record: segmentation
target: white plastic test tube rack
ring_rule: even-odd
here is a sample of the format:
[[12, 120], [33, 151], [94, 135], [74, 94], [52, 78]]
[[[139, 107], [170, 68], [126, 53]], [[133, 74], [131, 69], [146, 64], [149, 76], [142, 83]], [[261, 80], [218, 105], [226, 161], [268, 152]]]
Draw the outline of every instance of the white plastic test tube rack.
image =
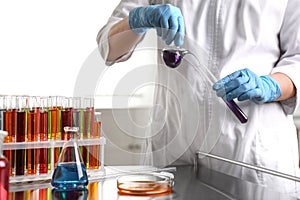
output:
[[[52, 174], [54, 171], [54, 148], [57, 147], [63, 147], [63, 146], [65, 142], [64, 140], [52, 140], [48, 141], [28, 142], [8, 143], [4, 143], [2, 149], [5, 150], [10, 150], [29, 149], [33, 149], [44, 148], [51, 149], [51, 171], [46, 174], [25, 175], [11, 176], [10, 179], [10, 183], [30, 182], [35, 181], [46, 181], [51, 179], [52, 178]], [[106, 144], [106, 140], [103, 136], [99, 138], [87, 139], [80, 139], [78, 140], [78, 144], [79, 146], [83, 146], [100, 145], [99, 159], [100, 161], [100, 168], [98, 169], [88, 169], [87, 172], [89, 177], [91, 176], [95, 177], [95, 176], [100, 178], [104, 176], [105, 175], [104, 160], [104, 145]]]

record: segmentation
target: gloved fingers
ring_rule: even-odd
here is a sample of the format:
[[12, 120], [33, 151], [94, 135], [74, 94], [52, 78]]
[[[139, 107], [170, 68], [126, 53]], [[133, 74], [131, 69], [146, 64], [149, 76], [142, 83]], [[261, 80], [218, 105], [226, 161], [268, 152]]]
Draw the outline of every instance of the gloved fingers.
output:
[[168, 21], [169, 21], [169, 28], [170, 29], [166, 30], [166, 35], [164, 35], [164, 38], [161, 38], [167, 43], [165, 44], [170, 45], [175, 38], [175, 36], [177, 32], [179, 26], [178, 23], [177, 16], [171, 16]]
[[169, 19], [172, 15], [171, 6], [168, 4], [167, 4], [160, 7], [160, 11], [159, 15], [160, 17], [158, 26], [159, 25], [162, 29], [161, 28], [162, 33], [161, 36], [164, 41], [165, 41], [166, 36], [168, 31], [170, 27], [169, 26]]
[[259, 94], [259, 90], [257, 90], [256, 85], [252, 83], [254, 82], [249, 81], [232, 90], [228, 92], [226, 92], [226, 98], [227, 100], [231, 100], [237, 98], [241, 101], [243, 100], [250, 99], [251, 96], [247, 96], [250, 95], [257, 95]]
[[[184, 32], [184, 24], [182, 15], [180, 9], [176, 7], [166, 4], [161, 7], [160, 21], [161, 33], [160, 35], [163, 41], [164, 40], [168, 45], [171, 44], [175, 39], [176, 35], [180, 30], [180, 32]], [[180, 42], [175, 42], [180, 44], [184, 42], [182, 42], [178, 41]], [[182, 29], [183, 27], [183, 31]]]
[[163, 35], [162, 38], [168, 45], [172, 43], [174, 40], [174, 42], [176, 46], [180, 46], [183, 44], [184, 32], [185, 31], [184, 22], [181, 12], [178, 8], [174, 7], [174, 8], [170, 10], [170, 16], [168, 20], [169, 24], [169, 28], [170, 29], [166, 30], [166, 35]]
[[162, 33], [161, 36], [162, 40], [166, 41], [165, 40], [166, 36], [169, 29], [169, 23], [167, 18], [166, 17], [162, 17], [160, 21], [160, 25]]
[[248, 91], [239, 96], [238, 99], [240, 101], [248, 100], [248, 99], [256, 103], [260, 103], [261, 100], [262, 92], [259, 88], [255, 88], [253, 89]]
[[175, 44], [175, 46], [182, 46], [183, 44], [185, 33], [185, 26], [184, 22], [183, 17], [178, 17], [178, 30], [175, 36], [174, 42]]
[[162, 5], [154, 5], [145, 7], [141, 7], [135, 8], [131, 10], [128, 17], [130, 29], [134, 32], [139, 35], [143, 34], [150, 28], [155, 28], [158, 36], [162, 38], [169, 46], [174, 40], [175, 46], [180, 46], [183, 44], [184, 34], [184, 24], [183, 17], [179, 8], [173, 6], [169, 4]]
[[233, 99], [239, 96], [240, 95], [240, 91], [244, 89], [247, 89], [247, 85], [243, 85], [249, 82], [249, 78], [243, 71], [239, 70], [227, 76], [216, 82], [213, 86], [213, 88], [216, 92], [217, 96], [222, 97], [226, 95], [226, 98], [229, 100]]
[[159, 27], [157, 28], [156, 29], [157, 34], [160, 38], [162, 35], [162, 31], [160, 27]]
[[232, 73], [219, 80], [213, 85], [213, 89], [217, 91], [218, 90], [223, 89], [226, 83], [230, 82], [230, 81], [235, 79], [239, 77], [241, 74], [241, 70], [239, 70], [237, 71]]
[[[249, 77], [244, 75], [245, 74], [241, 73], [241, 76], [226, 83], [224, 86], [225, 91], [228, 97], [233, 99], [239, 96], [241, 92], [247, 91], [252, 88], [251, 87], [252, 85]], [[230, 93], [230, 95], [229, 94]]]

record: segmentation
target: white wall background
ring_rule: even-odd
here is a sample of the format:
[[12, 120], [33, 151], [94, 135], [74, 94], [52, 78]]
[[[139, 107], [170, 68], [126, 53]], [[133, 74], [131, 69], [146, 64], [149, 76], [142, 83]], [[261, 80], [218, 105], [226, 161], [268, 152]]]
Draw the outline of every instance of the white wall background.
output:
[[[0, 94], [55, 95], [72, 96], [76, 79], [83, 64], [87, 58], [97, 47], [96, 40], [96, 36], [101, 27], [104, 25], [114, 9], [118, 4], [120, 0], [91, 0], [87, 1], [79, 0], [12, 0], [8, 1], [0, 1], [0, 17], [1, 21], [0, 38]], [[118, 77], [115, 72], [125, 73], [119, 70], [112, 71], [104, 78], [108, 85], [114, 85], [111, 77]], [[109, 94], [109, 88], [102, 88], [103, 94]]]
[[77, 75], [82, 65], [86, 59], [97, 47], [96, 40], [96, 36], [99, 30], [106, 22], [112, 11], [119, 2], [119, 0], [91, 0], [87, 1], [79, 0], [13, 0], [9, 1], [0, 1], [0, 8], [1, 29], [0, 34], [0, 94], [16, 94], [39, 95], [57, 95], [72, 96]]

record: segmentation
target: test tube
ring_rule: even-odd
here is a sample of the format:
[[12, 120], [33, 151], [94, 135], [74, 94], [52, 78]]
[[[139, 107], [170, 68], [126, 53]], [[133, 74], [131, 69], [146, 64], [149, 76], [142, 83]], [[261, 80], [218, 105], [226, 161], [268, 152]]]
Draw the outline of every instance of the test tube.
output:
[[[49, 99], [50, 107], [48, 113], [50, 118], [49, 121], [51, 123], [47, 124], [50, 126], [50, 136], [51, 140], [57, 140], [61, 138], [61, 126], [60, 128], [61, 122], [61, 114], [63, 97], [61, 96], [50, 96]], [[59, 156], [59, 149], [60, 148], [56, 147], [54, 149], [54, 167], [56, 166]]]
[[[29, 107], [27, 114], [27, 141], [30, 142], [35, 142], [39, 140], [40, 128], [40, 106], [39, 97], [31, 96], [32, 97], [28, 97], [28, 109]], [[29, 149], [31, 148], [27, 149], [26, 157], [27, 167], [27, 172], [29, 175], [38, 173], [37, 172], [37, 168], [40, 150], [39, 152], [39, 149]]]
[[[42, 141], [48, 141], [48, 97], [41, 97], [40, 100], [41, 109], [40, 110], [40, 135], [39, 140]], [[44, 174], [48, 172], [48, 149], [46, 148], [42, 148], [40, 149], [39, 158], [39, 168], [38, 166], [39, 172], [40, 174]]]
[[[79, 128], [79, 132], [78, 133], [80, 136], [80, 138], [83, 138], [84, 119], [83, 99], [82, 97], [81, 97], [74, 97], [72, 98], [73, 108], [73, 127], [77, 127]], [[82, 156], [83, 157], [84, 157], [83, 151], [83, 147], [81, 145], [80, 149]], [[84, 162], [85, 162], [85, 166], [87, 166], [86, 163], [85, 159], [83, 158]]]
[[68, 97], [65, 97], [63, 101], [63, 108], [61, 114], [61, 138], [62, 140], [69, 139], [65, 133], [64, 128], [65, 127], [72, 127], [73, 125], [73, 110], [72, 105], [73, 99]]
[[[72, 98], [73, 108], [72, 112], [73, 114], [73, 127], [79, 127], [80, 130], [80, 114], [81, 102], [81, 98], [79, 97], [74, 97]], [[80, 134], [80, 131], [79, 132]]]
[[[8, 134], [5, 138], [4, 142], [7, 143], [16, 142], [17, 120], [16, 115], [17, 117], [17, 96], [12, 96], [8, 95], [4, 97], [4, 110], [3, 114], [4, 120], [4, 130], [8, 132]], [[4, 151], [5, 157], [9, 160], [10, 166], [10, 174], [12, 177], [15, 173], [15, 150], [6, 150]]]
[[[83, 110], [84, 114], [83, 131], [83, 139], [89, 139], [93, 131], [94, 110], [94, 101], [93, 97], [83, 97]], [[83, 160], [84, 160], [86, 168], [88, 169], [90, 166], [90, 159], [89, 161], [90, 155], [89, 157], [90, 151], [90, 146], [83, 146], [82, 149]]]
[[91, 133], [92, 135], [93, 129], [94, 111], [94, 99], [91, 97], [84, 97], [83, 99], [84, 103], [84, 107], [83, 105], [84, 111], [84, 117], [83, 134], [83, 139], [88, 138], [90, 138]]
[[[26, 96], [18, 96], [17, 99], [17, 127], [16, 138], [16, 142], [25, 142], [26, 140], [27, 130], [26, 125], [27, 127], [27, 115], [28, 101], [28, 97]], [[16, 175], [24, 175], [25, 173], [25, 150], [23, 149], [17, 149], [16, 152], [16, 161], [15, 165]]]
[[[100, 165], [100, 145], [93, 145], [91, 146], [90, 161], [90, 168], [93, 169], [99, 169]], [[98, 139], [100, 139], [101, 133], [101, 112], [95, 112], [94, 117], [93, 126], [94, 126], [93, 130], [93, 134], [91, 134], [91, 138]]]

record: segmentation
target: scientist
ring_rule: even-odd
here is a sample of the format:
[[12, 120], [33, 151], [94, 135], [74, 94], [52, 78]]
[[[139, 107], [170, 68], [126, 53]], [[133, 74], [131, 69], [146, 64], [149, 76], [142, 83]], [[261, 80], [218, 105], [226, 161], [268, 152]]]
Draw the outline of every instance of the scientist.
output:
[[[99, 32], [97, 38], [100, 52], [108, 65], [118, 62], [127, 60], [147, 32], [152, 28], [156, 29], [158, 37], [158, 48], [161, 49], [171, 44], [190, 50], [201, 59], [208, 68], [219, 80], [212, 87], [213, 94], [203, 85], [194, 69], [190, 67], [187, 61], [183, 63], [181, 67], [175, 70], [168, 69], [158, 58], [157, 80], [159, 84], [167, 87], [159, 87], [155, 89], [154, 105], [161, 105], [153, 112], [152, 129], [156, 131], [151, 140], [151, 149], [153, 157], [153, 164], [160, 165], [192, 163], [196, 150], [203, 149], [217, 155], [293, 175], [299, 176], [299, 161], [297, 137], [296, 131], [293, 121], [293, 114], [299, 103], [300, 98], [297, 90], [300, 86], [300, 8], [300, 0], [284, 0], [280, 1], [266, 0], [237, 0], [228, 2], [222, 0], [200, 1], [188, 0], [166, 1], [160, 0], [142, 0], [136, 1], [122, 0], [112, 14], [107, 23]], [[198, 162], [215, 170], [266, 186], [273, 187], [282, 192], [289, 193], [295, 193], [300, 189], [295, 182], [219, 161], [202, 157]], [[221, 101], [214, 100], [214, 96], [224, 97], [228, 100], [237, 99], [237, 103], [248, 116], [247, 124], [242, 124], [235, 118]], [[215, 143], [208, 140], [216, 140]], [[216, 137], [211, 136], [217, 133]]]

